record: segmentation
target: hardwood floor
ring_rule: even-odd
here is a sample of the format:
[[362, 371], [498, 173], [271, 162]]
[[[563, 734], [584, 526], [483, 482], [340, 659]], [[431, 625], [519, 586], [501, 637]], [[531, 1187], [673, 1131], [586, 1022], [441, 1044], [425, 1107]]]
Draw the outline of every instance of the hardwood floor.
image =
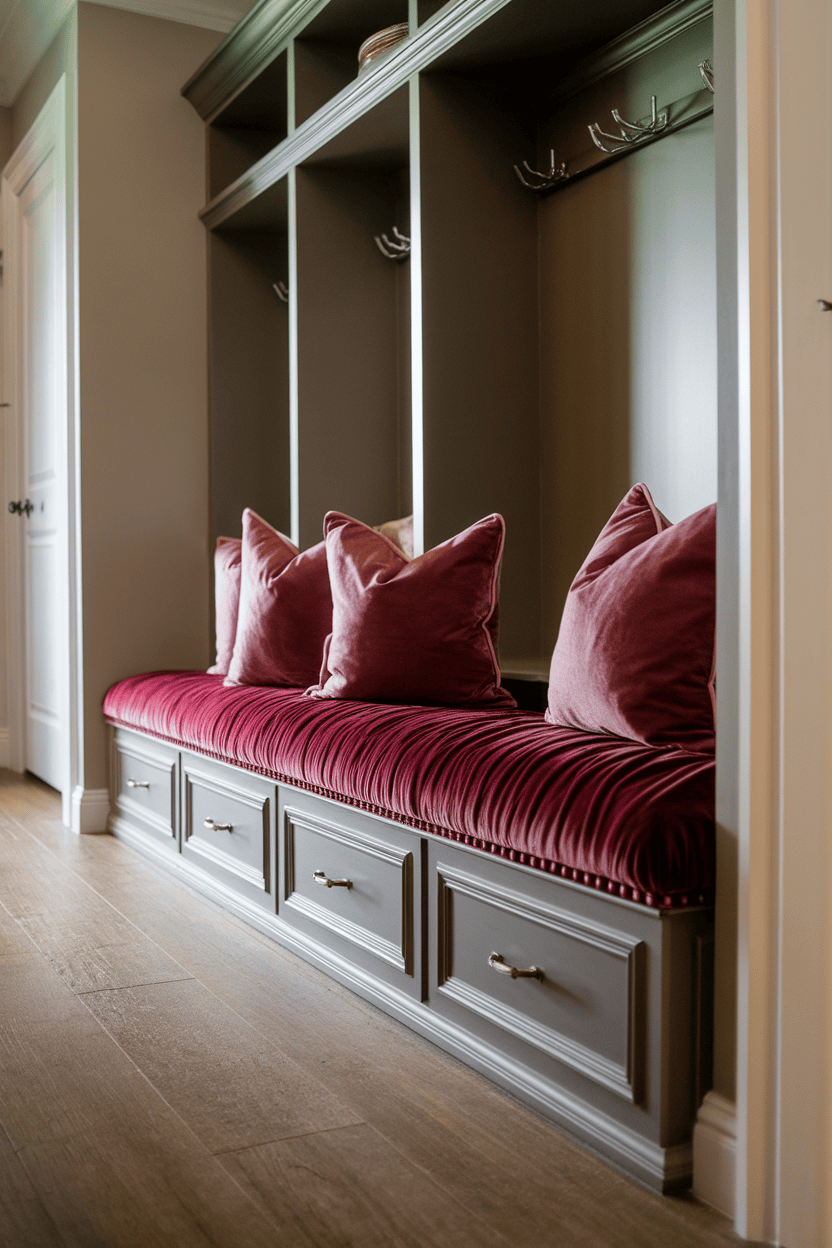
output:
[[41, 783], [0, 770], [0, 1244], [7, 1246], [195, 1246], [309, 1248], [626, 1248], [708, 1248], [739, 1243], [724, 1219], [687, 1197], [658, 1197], [594, 1158], [488, 1082], [286, 951], [151, 867], [111, 836], [76, 837], [62, 828], [57, 795]]

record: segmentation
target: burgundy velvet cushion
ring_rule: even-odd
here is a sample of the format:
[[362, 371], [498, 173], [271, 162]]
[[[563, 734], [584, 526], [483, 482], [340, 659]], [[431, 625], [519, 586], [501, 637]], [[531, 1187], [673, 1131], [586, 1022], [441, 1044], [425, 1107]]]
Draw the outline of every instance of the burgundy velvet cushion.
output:
[[672, 526], [658, 511], [645, 485], [636, 485], [627, 495], [601, 533], [570, 588], [551, 664], [547, 720], [552, 724], [610, 733], [644, 743], [714, 753], [714, 729], [715, 529], [717, 512], [713, 505]]
[[324, 643], [331, 627], [332, 607], [325, 546], [322, 542], [300, 554], [293, 544], [249, 509], [243, 512], [242, 565], [239, 618], [233, 654], [226, 679], [228, 684], [307, 687], [319, 674]]
[[503, 517], [494, 514], [411, 562], [386, 536], [340, 513], [331, 511], [325, 518], [324, 529], [333, 605], [332, 633], [328, 639], [318, 684], [307, 691], [315, 697], [448, 705], [515, 706], [513, 698], [501, 686], [496, 652], [499, 569], [504, 539]]
[[676, 749], [658, 749], [611, 737], [547, 725], [540, 714], [503, 709], [480, 710], [384, 705], [307, 698], [294, 689], [223, 687], [221, 679], [201, 673], [181, 672], [135, 676], [112, 687], [103, 706], [109, 722], [138, 730], [378, 814], [649, 905], [696, 903], [713, 882], [713, 758]]
[[216, 662], [208, 671], [212, 674], [226, 675], [231, 661], [237, 629], [240, 593], [241, 569], [241, 539], [217, 537], [214, 563], [215, 585], [215, 608]]

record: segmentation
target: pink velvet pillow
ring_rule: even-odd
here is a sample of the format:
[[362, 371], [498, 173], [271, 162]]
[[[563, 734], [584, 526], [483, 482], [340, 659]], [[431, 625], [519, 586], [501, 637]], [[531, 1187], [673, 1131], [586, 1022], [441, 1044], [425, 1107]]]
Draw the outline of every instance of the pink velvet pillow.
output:
[[645, 485], [635, 485], [627, 495], [601, 533], [570, 588], [551, 664], [547, 720], [553, 724], [605, 732], [651, 745], [673, 746], [696, 752], [714, 753], [715, 506], [709, 506], [673, 526], [658, 512]]
[[331, 627], [332, 609], [325, 543], [321, 542], [303, 553], [249, 508], [243, 514], [240, 608], [233, 654], [225, 683], [229, 685], [266, 685], [306, 687], [319, 673], [324, 644]]
[[241, 539], [217, 537], [214, 561], [215, 585], [215, 606], [216, 660], [214, 665], [208, 669], [208, 673], [226, 675], [229, 669], [236, 636], [240, 595], [241, 565]]
[[513, 697], [500, 687], [500, 673], [496, 655], [499, 569], [504, 540], [503, 517], [494, 514], [430, 551], [409, 561], [386, 536], [338, 512], [329, 512], [325, 518], [324, 529], [333, 605], [332, 633], [327, 642], [319, 683], [308, 691], [312, 696], [390, 702], [498, 707], [514, 706]]

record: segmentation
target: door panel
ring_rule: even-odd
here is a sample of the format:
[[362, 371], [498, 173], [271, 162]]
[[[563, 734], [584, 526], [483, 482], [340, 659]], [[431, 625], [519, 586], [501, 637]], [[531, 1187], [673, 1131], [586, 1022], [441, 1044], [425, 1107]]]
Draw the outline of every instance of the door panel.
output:
[[19, 211], [20, 353], [18, 362], [20, 416], [23, 435], [22, 493], [34, 508], [19, 520], [24, 525], [25, 699], [25, 762], [26, 768], [59, 790], [61, 786], [61, 698], [59, 630], [61, 617], [59, 527], [60, 502], [59, 435], [62, 345], [58, 290], [58, 222], [55, 174], [56, 158], [52, 151], [42, 163], [18, 196]]

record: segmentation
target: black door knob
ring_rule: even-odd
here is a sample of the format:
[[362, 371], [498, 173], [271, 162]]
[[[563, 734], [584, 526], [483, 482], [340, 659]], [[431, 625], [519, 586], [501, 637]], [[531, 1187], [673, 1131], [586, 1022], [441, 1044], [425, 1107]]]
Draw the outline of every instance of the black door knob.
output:
[[8, 505], [8, 509], [11, 514], [24, 514], [28, 517], [30, 513], [34, 510], [34, 505], [26, 498], [25, 502], [17, 501], [10, 501]]

